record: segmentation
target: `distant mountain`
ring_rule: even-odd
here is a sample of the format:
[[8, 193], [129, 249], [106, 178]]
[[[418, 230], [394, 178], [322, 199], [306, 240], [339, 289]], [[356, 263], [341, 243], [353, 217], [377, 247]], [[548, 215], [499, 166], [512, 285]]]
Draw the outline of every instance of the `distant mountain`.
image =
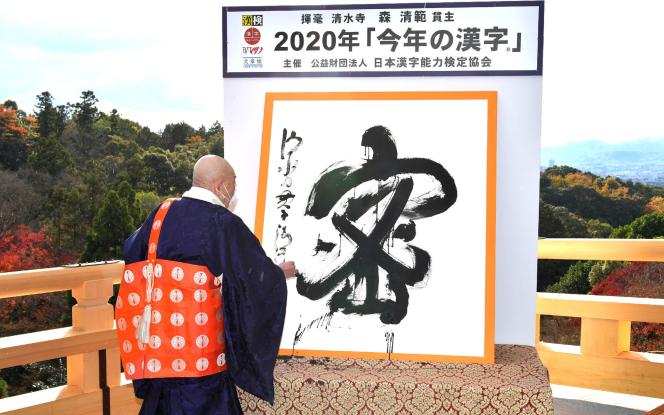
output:
[[614, 176], [647, 184], [664, 186], [664, 138], [657, 139], [645, 139], [615, 144], [610, 144], [597, 140], [572, 143], [554, 147], [543, 147], [541, 162], [543, 168], [555, 165], [567, 165], [584, 171], [588, 171], [600, 176]]

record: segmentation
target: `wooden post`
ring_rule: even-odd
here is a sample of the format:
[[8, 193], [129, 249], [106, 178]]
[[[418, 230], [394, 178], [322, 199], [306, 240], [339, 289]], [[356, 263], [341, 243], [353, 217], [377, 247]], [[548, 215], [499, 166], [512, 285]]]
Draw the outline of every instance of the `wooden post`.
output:
[[[85, 281], [82, 285], [72, 290], [73, 297], [78, 301], [72, 310], [72, 326], [74, 330], [91, 331], [114, 328], [114, 313], [113, 306], [107, 302], [113, 293], [113, 285], [111, 278]], [[79, 354], [67, 357], [67, 379], [68, 385], [80, 388], [82, 393], [99, 390], [99, 364], [98, 351], [87, 353]], [[107, 377], [109, 385], [118, 385], [120, 377], [118, 360], [111, 361], [119, 356], [118, 348], [107, 351]]]
[[119, 347], [111, 349], [107, 349], [106, 354], [107, 385], [110, 387], [120, 386], [121, 377], [120, 376], [120, 356]]
[[581, 325], [581, 353], [585, 355], [600, 356], [616, 356], [619, 354], [630, 350], [631, 321], [625, 321], [590, 318], [582, 318]]

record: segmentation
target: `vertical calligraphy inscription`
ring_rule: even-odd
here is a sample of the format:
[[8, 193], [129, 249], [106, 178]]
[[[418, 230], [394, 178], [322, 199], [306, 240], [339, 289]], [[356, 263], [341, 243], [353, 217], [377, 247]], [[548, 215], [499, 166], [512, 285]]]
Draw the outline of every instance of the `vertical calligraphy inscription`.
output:
[[280, 161], [276, 171], [283, 176], [280, 185], [281, 191], [276, 197], [276, 208], [279, 213], [280, 219], [280, 223], [277, 225], [274, 242], [274, 247], [276, 254], [275, 261], [279, 263], [285, 260], [287, 249], [293, 242], [293, 236], [288, 232], [287, 225], [287, 221], [292, 204], [296, 196], [291, 190], [293, 182], [292, 174], [297, 169], [298, 160], [294, 155], [303, 143], [303, 139], [297, 136], [296, 131], [291, 131], [289, 136], [288, 131], [285, 127], [282, 132], [280, 152]]

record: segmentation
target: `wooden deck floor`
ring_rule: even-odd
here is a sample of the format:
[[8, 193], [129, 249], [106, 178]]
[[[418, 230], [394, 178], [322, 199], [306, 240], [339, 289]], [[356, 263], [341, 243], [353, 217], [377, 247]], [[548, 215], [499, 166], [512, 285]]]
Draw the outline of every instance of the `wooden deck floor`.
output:
[[554, 399], [554, 415], [641, 415], [648, 411], [652, 410], [659, 406], [664, 404], [664, 399], [653, 398], [617, 393], [559, 385], [551, 385]]

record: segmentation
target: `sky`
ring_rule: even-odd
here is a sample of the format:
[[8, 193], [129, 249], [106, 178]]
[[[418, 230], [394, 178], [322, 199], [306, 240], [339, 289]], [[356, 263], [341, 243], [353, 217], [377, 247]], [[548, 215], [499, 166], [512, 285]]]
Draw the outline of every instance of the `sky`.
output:
[[[0, 8], [0, 101], [12, 99], [29, 112], [33, 110], [36, 95], [47, 90], [54, 96], [56, 104], [78, 101], [81, 91], [93, 90], [100, 101], [98, 107], [107, 113], [116, 107], [122, 115], [158, 131], [167, 123], [184, 121], [195, 127], [211, 125], [216, 120], [223, 121], [221, 32], [221, 5], [288, 4], [283, 1], [265, 0], [261, 1], [203, 0], [190, 1], [118, 0], [103, 3], [86, 0], [22, 0], [3, 3]], [[545, 29], [543, 95], [542, 145], [548, 147], [576, 141], [597, 140], [613, 143], [646, 138], [664, 138], [663, 106], [664, 88], [664, 51], [659, 32], [664, 3], [656, 0], [609, 1], [583, 0], [547, 0], [545, 4]], [[290, 1], [297, 4], [361, 3], [362, 1]]]

